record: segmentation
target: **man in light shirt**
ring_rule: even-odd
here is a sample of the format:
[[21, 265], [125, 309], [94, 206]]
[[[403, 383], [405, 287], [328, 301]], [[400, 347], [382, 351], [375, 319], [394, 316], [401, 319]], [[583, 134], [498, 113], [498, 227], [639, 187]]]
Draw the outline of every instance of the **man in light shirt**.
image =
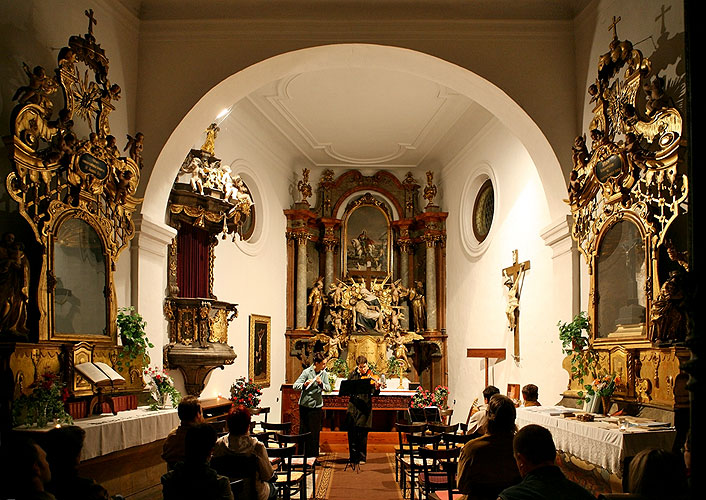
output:
[[483, 390], [484, 404], [479, 410], [471, 416], [466, 433], [470, 435], [482, 436], [486, 432], [487, 416], [487, 406], [490, 399], [493, 395], [501, 393], [496, 386], [489, 385]]
[[319, 437], [321, 428], [323, 409], [323, 393], [331, 390], [329, 385], [328, 374], [325, 368], [326, 360], [321, 352], [314, 353], [313, 365], [303, 370], [293, 385], [294, 390], [302, 390], [299, 401], [300, 433], [311, 432], [306, 444], [308, 456], [318, 457], [319, 452]]

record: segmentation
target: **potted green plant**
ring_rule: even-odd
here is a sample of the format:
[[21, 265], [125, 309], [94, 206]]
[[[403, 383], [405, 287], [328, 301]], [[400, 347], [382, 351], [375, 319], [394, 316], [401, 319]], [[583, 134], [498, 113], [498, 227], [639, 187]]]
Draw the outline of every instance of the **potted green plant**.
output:
[[146, 368], [149, 364], [149, 357], [146, 349], [155, 347], [147, 337], [145, 330], [146, 323], [140, 314], [135, 311], [133, 306], [118, 309], [117, 324], [123, 348], [118, 355], [117, 365], [120, 370], [124, 364], [130, 365], [138, 358], [142, 369]]
[[[598, 359], [598, 354], [591, 346], [589, 337], [590, 323], [585, 312], [583, 311], [574, 317], [572, 321], [568, 323], [557, 322], [559, 330], [559, 337], [562, 343], [562, 349], [565, 354], [570, 357], [571, 369], [571, 378], [578, 381], [581, 387], [585, 387], [585, 378], [590, 376], [592, 380], [597, 377]], [[579, 398], [578, 403], [583, 404], [586, 399], [586, 395], [581, 389], [577, 393]]]
[[69, 395], [67, 387], [60, 380], [57, 374], [47, 372], [42, 375], [32, 385], [33, 391], [28, 395], [22, 394], [13, 404], [13, 426], [36, 426], [40, 428], [46, 427], [48, 423], [55, 421], [61, 424], [72, 424], [74, 419], [66, 412], [64, 404]]

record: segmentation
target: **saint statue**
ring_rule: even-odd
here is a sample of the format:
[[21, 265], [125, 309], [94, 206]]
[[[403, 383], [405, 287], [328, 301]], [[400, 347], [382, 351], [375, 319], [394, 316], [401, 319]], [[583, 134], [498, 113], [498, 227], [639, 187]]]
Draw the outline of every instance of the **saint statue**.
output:
[[423, 293], [424, 289], [422, 283], [416, 280], [414, 288], [410, 288], [408, 292], [408, 298], [411, 304], [412, 314], [414, 322], [414, 331], [419, 332], [424, 331], [426, 324], [426, 304], [425, 297]]
[[29, 332], [26, 326], [27, 307], [29, 295], [29, 278], [30, 271], [28, 261], [24, 253], [23, 243], [15, 241], [15, 234], [7, 232], [3, 235], [0, 244], [0, 333], [8, 333], [14, 336], [26, 337]]
[[200, 150], [211, 155], [215, 155], [215, 140], [220, 129], [215, 122], [209, 125], [206, 131], [206, 138], [204, 143]]
[[309, 330], [318, 332], [319, 317], [323, 306], [323, 278], [319, 277], [312, 288], [309, 296], [307, 305], [311, 306], [311, 316], [308, 326]]

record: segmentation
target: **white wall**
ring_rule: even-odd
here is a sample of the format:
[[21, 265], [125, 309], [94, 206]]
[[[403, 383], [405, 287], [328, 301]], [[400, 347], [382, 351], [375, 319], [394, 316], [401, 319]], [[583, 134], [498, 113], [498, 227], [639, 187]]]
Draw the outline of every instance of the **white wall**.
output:
[[[555, 325], [566, 313], [553, 306], [553, 274], [552, 253], [539, 235], [550, 222], [545, 196], [536, 169], [525, 148], [498, 121], [492, 121], [461, 155], [443, 169], [440, 179], [444, 189], [443, 209], [449, 212], [447, 223], [447, 294], [447, 332], [449, 339], [449, 385], [460, 420], [464, 419], [473, 400], [478, 397], [481, 402], [484, 383], [483, 360], [466, 358], [466, 348], [506, 348], [507, 359], [491, 367], [489, 383], [497, 386], [504, 394], [508, 383], [537, 384], [540, 388], [540, 400], [547, 404], [555, 403], [566, 384], [566, 376], [561, 370], [561, 356]], [[490, 171], [496, 193], [495, 216], [485, 249], [480, 255], [470, 255], [464, 247], [461, 234], [462, 213], [472, 211], [474, 196], [468, 197], [464, 207], [462, 203], [464, 187], [480, 173]], [[507, 289], [502, 280], [502, 269], [512, 265], [512, 252], [518, 250], [519, 262], [530, 261], [531, 268], [526, 274], [520, 302], [520, 362], [513, 361], [514, 341], [507, 325], [505, 310], [507, 303]]]

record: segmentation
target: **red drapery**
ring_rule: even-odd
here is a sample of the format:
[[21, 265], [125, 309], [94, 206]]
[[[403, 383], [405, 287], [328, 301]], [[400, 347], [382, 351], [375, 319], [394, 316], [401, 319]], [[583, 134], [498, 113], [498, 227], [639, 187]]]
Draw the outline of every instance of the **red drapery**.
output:
[[206, 231], [190, 226], [183, 226], [179, 230], [177, 238], [177, 284], [179, 288], [179, 296], [188, 298], [209, 297], [209, 236]]

